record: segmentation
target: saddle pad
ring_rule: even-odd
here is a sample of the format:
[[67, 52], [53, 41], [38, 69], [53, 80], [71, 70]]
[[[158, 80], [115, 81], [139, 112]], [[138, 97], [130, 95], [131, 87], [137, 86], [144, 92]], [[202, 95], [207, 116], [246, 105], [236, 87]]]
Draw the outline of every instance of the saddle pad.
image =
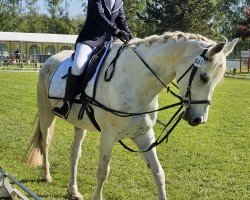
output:
[[[72, 64], [73, 61], [72, 60], [70, 56], [69, 58], [65, 59], [58, 67], [53, 76], [49, 87], [48, 97], [52, 99], [62, 99], [64, 98], [66, 82], [66, 76], [69, 68]], [[88, 81], [88, 83], [85, 91], [86, 93], [87, 94], [92, 97], [93, 96], [94, 86], [95, 83], [98, 77], [98, 73], [102, 67], [107, 56], [110, 48], [112, 44], [112, 41], [111, 41], [107, 43], [107, 48], [105, 48], [105, 51], [101, 57], [97, 66], [94, 73], [93, 73], [91, 78]], [[77, 95], [75, 99], [78, 99], [79, 101], [79, 96], [81, 95]]]
[[63, 99], [65, 91], [66, 81], [66, 77], [68, 70], [71, 65], [73, 61], [72, 60], [70, 56], [69, 58], [65, 59], [58, 67], [53, 76], [49, 87], [49, 94], [48, 92], [49, 98], [54, 99]]

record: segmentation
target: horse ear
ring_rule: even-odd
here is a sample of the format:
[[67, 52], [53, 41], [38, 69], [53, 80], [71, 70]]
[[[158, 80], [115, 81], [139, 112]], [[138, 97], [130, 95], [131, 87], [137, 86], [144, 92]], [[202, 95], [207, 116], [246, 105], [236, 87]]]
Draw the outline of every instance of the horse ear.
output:
[[210, 50], [210, 57], [212, 57], [218, 53], [222, 51], [226, 43], [219, 43], [215, 46], [211, 48], [213, 49]]
[[224, 50], [223, 50], [226, 56], [230, 54], [233, 50], [236, 44], [239, 40], [239, 38], [237, 38], [235, 39], [229, 43], [228, 42], [224, 48]]

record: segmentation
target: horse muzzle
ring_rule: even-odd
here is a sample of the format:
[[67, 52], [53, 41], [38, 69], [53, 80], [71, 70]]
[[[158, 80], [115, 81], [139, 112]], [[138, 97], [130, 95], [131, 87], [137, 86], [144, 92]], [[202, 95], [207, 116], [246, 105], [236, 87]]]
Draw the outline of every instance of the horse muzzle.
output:
[[[194, 126], [198, 126], [198, 125], [206, 123], [207, 120], [205, 119], [207, 118], [202, 115], [200, 115], [194, 114], [196, 113], [192, 111], [190, 107], [186, 107], [185, 111], [182, 117], [185, 121], [187, 121], [189, 125]], [[206, 115], [206, 113], [203, 114]]]

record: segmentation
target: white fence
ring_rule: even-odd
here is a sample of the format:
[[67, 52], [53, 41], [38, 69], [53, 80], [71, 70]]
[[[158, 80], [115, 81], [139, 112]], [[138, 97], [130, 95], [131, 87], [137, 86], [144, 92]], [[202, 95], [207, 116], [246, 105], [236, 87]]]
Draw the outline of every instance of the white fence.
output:
[[240, 59], [237, 59], [233, 60], [227, 60], [226, 65], [227, 69], [230, 69], [228, 70], [233, 69], [240, 69], [240, 65], [241, 67], [240, 63]]

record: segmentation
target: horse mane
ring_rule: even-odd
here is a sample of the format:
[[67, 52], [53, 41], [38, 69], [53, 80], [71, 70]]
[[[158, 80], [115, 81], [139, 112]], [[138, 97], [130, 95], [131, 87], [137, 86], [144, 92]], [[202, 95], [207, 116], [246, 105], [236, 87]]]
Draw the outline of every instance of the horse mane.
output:
[[155, 43], [157, 42], [164, 43], [172, 41], [172, 42], [177, 41], [175, 42], [182, 40], [182, 41], [186, 41], [195, 40], [200, 42], [205, 43], [208, 45], [215, 44], [216, 42], [203, 36], [199, 34], [186, 33], [178, 31], [174, 31], [176, 32], [165, 32], [164, 34], [160, 35], [154, 35], [147, 37], [143, 39], [139, 38], [135, 38], [129, 43], [133, 45], [139, 46], [142, 44], [146, 44], [150, 46]]
[[[176, 32], [166, 32], [161, 35], [154, 35], [147, 37], [143, 39], [139, 38], [135, 38], [129, 42], [131, 43], [129, 44], [139, 47], [140, 45], [151, 46], [155, 44], [160, 44], [180, 42], [180, 43], [191, 42], [195, 43], [203, 48], [207, 47], [208, 46], [212, 46], [216, 45], [216, 42], [201, 35], [200, 34], [186, 33], [178, 31], [174, 31]], [[225, 66], [217, 68], [211, 68], [209, 72], [210, 76], [212, 76], [216, 78], [213, 80], [213, 84], [220, 82], [222, 79], [224, 74]], [[220, 58], [218, 57], [211, 62], [213, 62], [213, 66], [219, 66], [218, 62], [220, 62]], [[213, 76], [214, 73], [218, 74], [216, 75], [218, 76]]]

